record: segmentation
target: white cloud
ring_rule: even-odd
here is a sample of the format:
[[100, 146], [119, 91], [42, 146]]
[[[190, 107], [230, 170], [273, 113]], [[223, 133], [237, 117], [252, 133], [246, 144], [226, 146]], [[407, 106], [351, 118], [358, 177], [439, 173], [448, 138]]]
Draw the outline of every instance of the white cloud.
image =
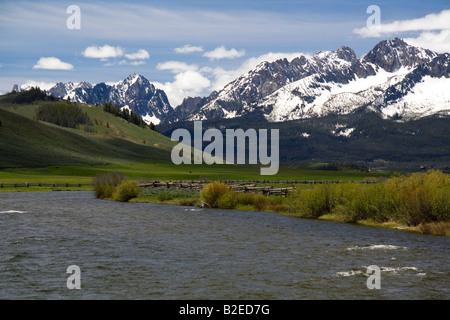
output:
[[385, 24], [381, 24], [376, 26], [370, 27], [365, 27], [358, 29], [354, 29], [353, 32], [360, 35], [364, 37], [379, 37], [385, 34], [391, 34], [400, 32], [415, 31], [428, 31], [437, 30], [450, 29], [450, 10], [444, 10], [437, 14], [429, 14], [421, 18], [406, 20], [400, 20]]
[[229, 50], [228, 50], [223, 46], [219, 47], [215, 49], [204, 53], [203, 56], [208, 58], [212, 60], [219, 59], [232, 59], [241, 57], [245, 55], [245, 50], [241, 50], [239, 51], [233, 48]]
[[406, 38], [404, 39], [408, 44], [429, 49], [439, 53], [450, 53], [450, 30], [443, 30], [437, 33], [433, 32], [423, 32], [416, 38]]
[[291, 53], [271, 52], [260, 56], [247, 59], [241, 65], [235, 69], [226, 70], [226, 69], [219, 67], [214, 68], [210, 67], [204, 67], [200, 68], [196, 65], [192, 65], [178, 61], [168, 61], [157, 65], [157, 69], [162, 70], [169, 70], [176, 74], [173, 82], [167, 82], [163, 84], [159, 83], [154, 83], [157, 87], [165, 91], [173, 107], [177, 107], [186, 97], [205, 96], [209, 95], [214, 90], [221, 90], [227, 84], [240, 76], [253, 69], [259, 64], [264, 61], [271, 62], [280, 59], [285, 58], [290, 61], [295, 58], [306, 54], [298, 53]]
[[415, 19], [403, 20], [393, 21], [395, 22], [369, 27], [365, 27], [353, 30], [353, 33], [357, 34], [365, 38], [370, 37], [381, 37], [385, 35], [393, 34], [397, 35], [404, 32], [420, 32], [416, 37], [412, 37], [404, 39], [410, 44], [430, 49], [440, 53], [450, 52], [450, 10], [444, 10], [436, 14], [429, 14], [423, 17]]
[[20, 86], [20, 88], [25, 89], [27, 89], [33, 87], [38, 87], [43, 90], [48, 90], [55, 86], [57, 84], [54, 82], [49, 82], [30, 80], [26, 80], [26, 82]]
[[187, 72], [180, 73], [175, 76], [175, 80], [174, 84], [178, 87], [185, 90], [189, 90], [190, 91], [199, 89], [200, 92], [202, 88], [207, 88], [211, 85], [210, 80], [205, 77], [198, 72], [192, 71], [185, 71]]
[[71, 70], [74, 68], [72, 64], [64, 62], [63, 62], [59, 59], [55, 57], [43, 57], [39, 59], [39, 60], [33, 67], [33, 69], [37, 69], [56, 70]]
[[165, 91], [167, 95], [172, 106], [176, 107], [176, 106], [180, 105], [184, 98], [190, 96], [192, 97], [205, 95], [206, 90], [209, 90], [211, 84], [210, 80], [199, 72], [195, 71], [186, 71], [176, 74], [174, 82], [167, 82], [164, 84], [159, 83], [155, 83], [155, 86]]
[[198, 52], [203, 52], [203, 48], [200, 46], [193, 46], [188, 44], [181, 47], [175, 48], [174, 50], [176, 53], [185, 54], [193, 53]]
[[158, 63], [156, 67], [159, 70], [169, 70], [174, 73], [177, 73], [189, 71], [194, 71], [198, 70], [198, 66], [196, 65], [190, 65], [186, 63], [178, 61], [166, 61], [168, 62]]
[[82, 53], [83, 56], [87, 58], [94, 58], [101, 59], [114, 58], [123, 56], [123, 49], [120, 47], [113, 47], [109, 45], [105, 45], [101, 47], [97, 46], [91, 46], [86, 48]]
[[149, 59], [150, 57], [149, 53], [145, 50], [144, 49], [140, 49], [136, 52], [131, 54], [125, 54], [125, 56], [127, 59], [134, 60], [140, 60]]

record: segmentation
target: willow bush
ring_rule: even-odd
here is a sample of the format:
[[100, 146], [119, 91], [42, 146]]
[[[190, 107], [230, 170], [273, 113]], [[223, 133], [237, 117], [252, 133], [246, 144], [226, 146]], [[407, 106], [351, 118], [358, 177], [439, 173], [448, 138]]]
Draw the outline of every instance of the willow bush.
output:
[[325, 214], [332, 212], [339, 201], [338, 195], [340, 195], [342, 190], [337, 189], [338, 185], [330, 184], [319, 184], [310, 189], [298, 189], [290, 193], [288, 203], [297, 215], [307, 218], [317, 218]]
[[394, 216], [398, 209], [398, 194], [394, 191], [388, 183], [378, 183], [376, 184], [362, 185], [357, 188], [352, 188], [352, 190], [347, 196], [344, 203], [346, 220], [350, 222], [356, 222], [362, 220], [370, 219], [377, 222], [385, 222], [394, 217]]
[[218, 207], [218, 202], [221, 197], [227, 193], [232, 192], [232, 190], [229, 186], [222, 182], [218, 181], [214, 181], [209, 183], [200, 191], [200, 196], [202, 201], [203, 201], [211, 207], [216, 208]]
[[444, 221], [450, 219], [450, 176], [437, 170], [433, 170], [425, 173], [416, 173], [407, 178], [398, 178], [397, 184], [400, 194], [400, 202], [398, 212], [399, 218], [410, 225], [418, 225], [421, 223], [436, 221]]
[[128, 177], [122, 173], [114, 172], [103, 174], [97, 174], [94, 178], [92, 183], [94, 188], [95, 193], [97, 198], [104, 199], [112, 199], [117, 201], [126, 202], [133, 198], [138, 196], [139, 192], [139, 187], [136, 182], [130, 181]]
[[97, 174], [94, 178], [92, 183], [94, 188], [95, 193], [97, 198], [103, 199], [108, 198], [112, 198], [114, 192], [116, 187], [123, 181], [128, 179], [128, 177], [121, 173], [115, 172], [111, 172], [104, 174]]
[[382, 222], [393, 220], [415, 226], [425, 223], [439, 221], [445, 221], [450, 219], [450, 176], [438, 170], [432, 170], [425, 173], [416, 173], [409, 176], [395, 177], [382, 182], [371, 184], [350, 183], [342, 184], [330, 184], [316, 185], [309, 189], [297, 189], [289, 194], [287, 204], [294, 213], [302, 217], [317, 218], [325, 214], [336, 212], [338, 207], [347, 222], [355, 222], [370, 219], [376, 222]]
[[112, 198], [117, 201], [123, 202], [127, 202], [131, 199], [137, 197], [139, 193], [139, 187], [135, 181], [128, 180], [124, 180], [116, 187], [113, 193]]

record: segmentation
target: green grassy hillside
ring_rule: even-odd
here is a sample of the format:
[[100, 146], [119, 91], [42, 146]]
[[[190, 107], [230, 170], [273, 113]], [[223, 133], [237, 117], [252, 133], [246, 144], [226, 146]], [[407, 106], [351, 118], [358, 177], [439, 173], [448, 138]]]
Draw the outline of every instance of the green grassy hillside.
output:
[[57, 101], [37, 101], [26, 104], [20, 104], [12, 103], [10, 97], [3, 95], [0, 99], [0, 168], [37, 167], [64, 165], [64, 166], [109, 164], [116, 163], [150, 161], [170, 161], [170, 151], [174, 143], [168, 138], [148, 128], [139, 127], [103, 111], [101, 107], [90, 106], [76, 103], [91, 120], [92, 125], [82, 125], [75, 129], [62, 127], [46, 122], [35, 120], [36, 109], [42, 105], [61, 103]]
[[[277, 175], [261, 177], [259, 165], [246, 166], [242, 165], [174, 165], [170, 159], [170, 153], [176, 142], [172, 142], [169, 138], [147, 128], [142, 128], [104, 111], [102, 107], [73, 103], [69, 105], [81, 108], [81, 113], [89, 118], [88, 122], [69, 128], [42, 121], [36, 121], [36, 110], [43, 106], [67, 106], [68, 102], [58, 100], [44, 99], [17, 103], [15, 95], [0, 96], [0, 183], [21, 183], [25, 182], [40, 183], [89, 183], [97, 173], [120, 171], [134, 179], [187, 180], [215, 180], [239, 179], [244, 180], [265, 179], [270, 181], [283, 180], [360, 180], [393, 174], [386, 171], [361, 172], [358, 168], [347, 168], [341, 171], [318, 170], [325, 165], [318, 163], [314, 165], [283, 162]], [[288, 140], [285, 135], [300, 130], [286, 130], [295, 126], [282, 129], [281, 148]], [[292, 143], [291, 153], [295, 153], [298, 146]], [[281, 160], [286, 161], [281, 153]]]

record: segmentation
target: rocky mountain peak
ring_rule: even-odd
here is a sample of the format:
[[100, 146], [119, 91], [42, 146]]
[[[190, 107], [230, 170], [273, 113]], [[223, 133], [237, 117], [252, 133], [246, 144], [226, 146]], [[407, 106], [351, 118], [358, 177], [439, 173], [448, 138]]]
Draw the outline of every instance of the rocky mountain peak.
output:
[[356, 54], [355, 54], [354, 50], [349, 47], [345, 46], [342, 46], [336, 51], [337, 55], [337, 57], [341, 59], [350, 62], [354, 62], [352, 61], [357, 60]]
[[93, 85], [87, 82], [83, 82], [76, 84], [70, 83], [59, 83], [47, 91], [55, 97], [69, 98], [73, 101], [92, 104], [101, 104], [104, 102], [111, 102], [122, 108], [126, 106], [145, 120], [150, 119], [155, 123], [159, 123], [169, 113], [173, 110], [164, 91], [158, 89], [143, 76], [136, 73], [133, 73], [121, 81], [113, 85], [109, 85], [104, 83], [100, 83]]
[[328, 114], [348, 114], [360, 109], [370, 110], [384, 117], [400, 116], [406, 119], [431, 115], [442, 110], [450, 110], [450, 94], [445, 94], [447, 84], [441, 79], [450, 77], [450, 65], [448, 55], [439, 55], [433, 51], [413, 46], [398, 37], [380, 42], [362, 58], [358, 59], [353, 49], [343, 46], [334, 51], [321, 51], [311, 56], [300, 56], [292, 60], [282, 59], [271, 62], [262, 62], [255, 68], [228, 84], [221, 90], [207, 98], [186, 99], [176, 113], [176, 119], [169, 117], [167, 123], [186, 120], [217, 120], [222, 118], [253, 117], [264, 118], [269, 121], [283, 121], [324, 116]]
[[437, 54], [430, 50], [420, 48], [410, 45], [401, 39], [396, 37], [390, 40], [385, 40], [378, 43], [369, 53], [364, 56], [363, 61], [373, 63], [388, 72], [393, 72], [403, 67], [414, 67], [423, 63], [430, 62]]

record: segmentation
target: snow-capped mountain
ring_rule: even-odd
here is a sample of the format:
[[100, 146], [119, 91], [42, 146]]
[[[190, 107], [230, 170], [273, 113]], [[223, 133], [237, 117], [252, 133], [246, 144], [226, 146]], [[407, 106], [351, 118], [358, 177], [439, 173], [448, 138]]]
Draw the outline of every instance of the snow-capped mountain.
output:
[[136, 74], [130, 74], [127, 78], [112, 85], [101, 83], [93, 85], [86, 82], [74, 83], [70, 82], [66, 83], [59, 82], [47, 92], [54, 96], [64, 98], [70, 98], [71, 101], [93, 104], [101, 104], [106, 101], [118, 105], [122, 108], [128, 108], [143, 118], [148, 123], [152, 122], [158, 124], [173, 110], [164, 91], [157, 89], [143, 76]]
[[215, 92], [206, 98], [188, 98], [175, 110], [179, 109], [176, 117], [167, 117], [167, 124], [182, 120], [216, 120], [222, 118], [230, 118], [243, 117], [250, 114], [260, 114], [268, 121], [275, 122], [324, 116], [330, 114], [349, 114], [362, 107], [375, 112], [384, 118], [401, 118], [405, 120], [439, 113], [446, 116], [450, 115], [450, 54], [438, 54], [432, 51], [412, 46], [397, 37], [379, 43], [359, 60], [352, 49], [344, 46], [334, 51], [319, 52], [311, 57], [301, 56], [290, 61], [286, 59], [262, 63], [252, 70], [226, 85], [221, 91]]
[[181, 121], [204, 120], [218, 120], [226, 118], [244, 118], [248, 116], [273, 122], [320, 117], [331, 114], [344, 115], [363, 109], [378, 113], [381, 117], [407, 120], [437, 114], [450, 116], [450, 54], [438, 54], [432, 51], [412, 46], [398, 38], [380, 42], [359, 60], [351, 48], [344, 46], [334, 51], [323, 51], [311, 56], [299, 56], [290, 61], [286, 59], [261, 63], [257, 67], [229, 83], [220, 91], [211, 93], [208, 97], [186, 98], [178, 108], [172, 108], [164, 91], [158, 89], [141, 75], [132, 74], [125, 79], [114, 84], [101, 83], [93, 85], [87, 82], [73, 83], [58, 83], [47, 91], [57, 97], [69, 98], [73, 101], [94, 104], [101, 104], [106, 101], [128, 108], [142, 117], [148, 123], [169, 125]]

